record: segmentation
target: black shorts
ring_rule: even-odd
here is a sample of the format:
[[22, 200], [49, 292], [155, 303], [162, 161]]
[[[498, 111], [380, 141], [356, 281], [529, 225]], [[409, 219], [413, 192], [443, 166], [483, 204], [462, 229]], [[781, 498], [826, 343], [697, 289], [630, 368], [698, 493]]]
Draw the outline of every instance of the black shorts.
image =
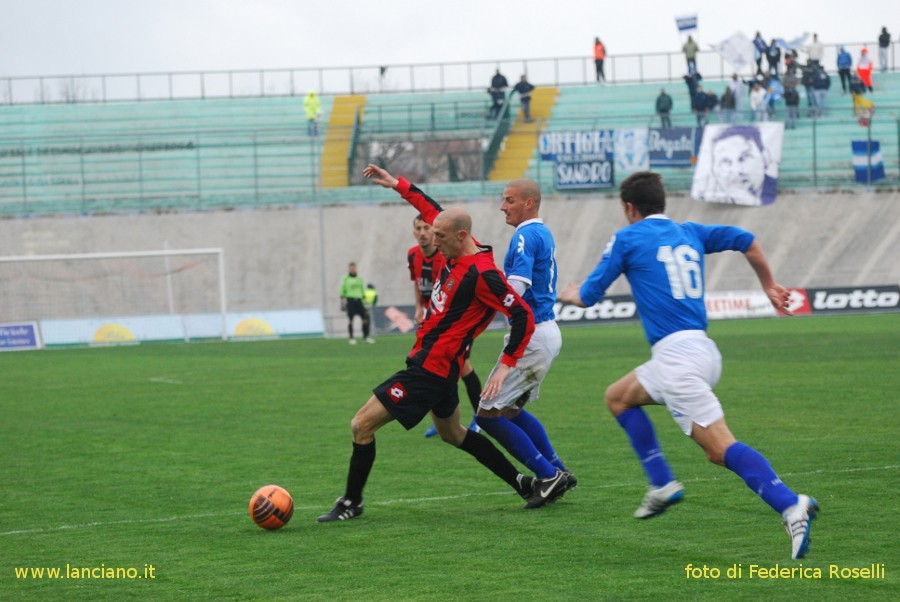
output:
[[348, 317], [351, 321], [354, 316], [359, 316], [364, 320], [368, 319], [368, 313], [365, 308], [362, 299], [348, 298], [347, 300], [346, 309]]
[[457, 380], [441, 378], [414, 365], [409, 365], [406, 369], [395, 374], [372, 390], [375, 395], [389, 413], [407, 430], [413, 429], [431, 410], [439, 418], [451, 417], [459, 403]]

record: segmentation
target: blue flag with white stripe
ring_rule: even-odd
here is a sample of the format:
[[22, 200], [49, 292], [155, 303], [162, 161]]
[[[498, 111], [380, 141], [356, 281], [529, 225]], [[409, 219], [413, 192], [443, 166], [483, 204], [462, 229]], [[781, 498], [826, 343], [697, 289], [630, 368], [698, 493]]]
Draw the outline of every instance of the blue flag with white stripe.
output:
[[698, 15], [696, 14], [677, 16], [675, 18], [678, 29], [681, 33], [698, 30]]
[[874, 140], [870, 142], [864, 140], [862, 141], [852, 141], [853, 163], [856, 181], [859, 183], [868, 183], [885, 178], [885, 174], [882, 155], [879, 142]]

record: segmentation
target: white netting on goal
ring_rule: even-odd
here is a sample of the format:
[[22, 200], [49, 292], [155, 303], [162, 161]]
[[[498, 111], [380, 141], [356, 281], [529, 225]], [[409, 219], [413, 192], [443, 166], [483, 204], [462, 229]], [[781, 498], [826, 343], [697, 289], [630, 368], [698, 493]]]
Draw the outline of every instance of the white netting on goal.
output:
[[189, 249], [133, 253], [114, 253], [5, 257], [0, 257], [0, 322], [129, 316], [207, 314], [221, 314], [224, 310], [223, 255], [220, 249]]

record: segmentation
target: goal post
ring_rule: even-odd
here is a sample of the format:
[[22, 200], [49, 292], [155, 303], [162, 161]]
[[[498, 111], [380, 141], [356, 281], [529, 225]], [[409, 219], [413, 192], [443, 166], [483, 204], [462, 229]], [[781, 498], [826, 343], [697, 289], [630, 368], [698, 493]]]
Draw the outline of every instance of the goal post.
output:
[[159, 340], [228, 339], [228, 333], [224, 250], [220, 247], [143, 251], [10, 256], [0, 256], [0, 323], [38, 322], [45, 345], [105, 344]]

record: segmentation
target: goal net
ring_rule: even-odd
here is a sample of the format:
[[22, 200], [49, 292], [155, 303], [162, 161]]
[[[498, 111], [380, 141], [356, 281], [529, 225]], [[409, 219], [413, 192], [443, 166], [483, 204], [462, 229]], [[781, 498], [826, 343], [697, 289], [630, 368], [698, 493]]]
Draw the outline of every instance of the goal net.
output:
[[224, 257], [223, 249], [176, 249], [138, 252], [46, 255], [0, 257], [0, 323], [37, 322], [46, 345], [135, 342], [145, 340], [188, 340], [202, 338], [227, 338]]

